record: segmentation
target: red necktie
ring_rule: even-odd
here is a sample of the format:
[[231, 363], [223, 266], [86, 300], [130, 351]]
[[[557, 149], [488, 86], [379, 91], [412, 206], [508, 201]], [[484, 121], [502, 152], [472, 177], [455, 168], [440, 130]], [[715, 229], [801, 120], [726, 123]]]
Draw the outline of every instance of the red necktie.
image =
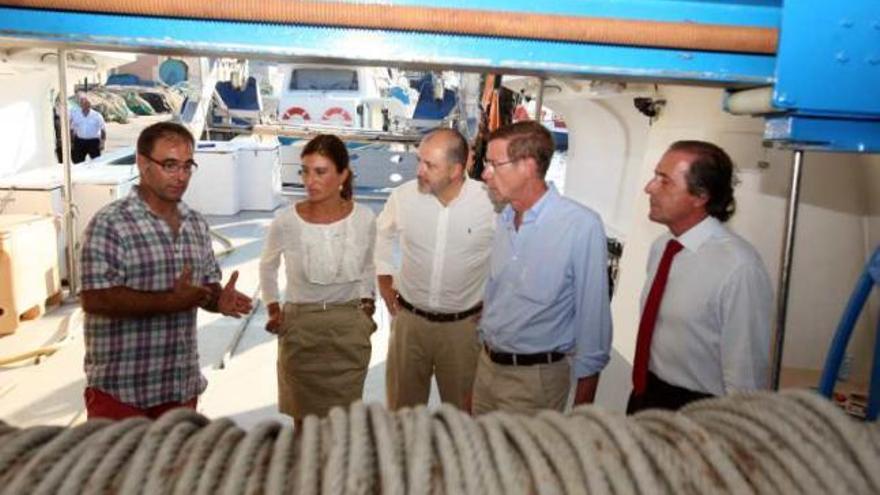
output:
[[683, 245], [674, 239], [670, 239], [666, 246], [657, 270], [643, 310], [639, 326], [636, 350], [633, 366], [632, 378], [633, 382], [633, 393], [638, 395], [644, 392], [646, 387], [651, 344], [655, 324], [663, 294], [668, 278], [670, 269], [674, 256], [683, 249]]

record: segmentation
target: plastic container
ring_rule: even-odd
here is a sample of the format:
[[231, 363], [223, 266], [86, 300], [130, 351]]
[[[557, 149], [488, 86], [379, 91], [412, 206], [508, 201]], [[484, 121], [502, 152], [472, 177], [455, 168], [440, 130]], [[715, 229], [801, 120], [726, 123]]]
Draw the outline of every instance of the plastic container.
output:
[[42, 314], [47, 300], [59, 294], [61, 288], [59, 275], [57, 243], [58, 231], [54, 218], [47, 216], [12, 214], [0, 215], [0, 334], [13, 333], [19, 325], [21, 315], [26, 312], [33, 314]]
[[137, 183], [139, 175], [137, 165], [118, 165], [90, 164], [74, 167], [73, 180], [73, 198], [78, 210], [76, 222], [80, 242], [87, 226], [93, 216], [102, 208], [112, 202], [125, 197], [130, 193], [132, 186]]
[[232, 141], [239, 144], [238, 153], [239, 188], [241, 209], [248, 210], [271, 211], [278, 207], [282, 202], [281, 191], [281, 163], [280, 146], [277, 140], [263, 142], [248, 138], [241, 139], [237, 138]]
[[241, 209], [239, 181], [238, 143], [218, 141], [199, 141], [194, 154], [194, 159], [198, 165], [198, 170], [192, 175], [186, 192], [183, 197], [188, 206], [203, 214], [210, 215], [236, 215]]

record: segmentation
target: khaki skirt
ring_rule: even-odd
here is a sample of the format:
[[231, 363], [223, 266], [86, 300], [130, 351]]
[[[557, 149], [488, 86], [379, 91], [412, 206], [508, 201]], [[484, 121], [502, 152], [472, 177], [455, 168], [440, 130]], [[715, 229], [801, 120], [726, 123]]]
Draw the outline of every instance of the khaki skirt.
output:
[[325, 416], [333, 406], [346, 406], [362, 398], [363, 388], [371, 353], [370, 335], [376, 330], [376, 323], [359, 308], [358, 300], [343, 303], [321, 304], [301, 304], [285, 303], [284, 308], [284, 323], [280, 329], [278, 340], [279, 347], [277, 368], [279, 399], [279, 410], [299, 420], [310, 414]]

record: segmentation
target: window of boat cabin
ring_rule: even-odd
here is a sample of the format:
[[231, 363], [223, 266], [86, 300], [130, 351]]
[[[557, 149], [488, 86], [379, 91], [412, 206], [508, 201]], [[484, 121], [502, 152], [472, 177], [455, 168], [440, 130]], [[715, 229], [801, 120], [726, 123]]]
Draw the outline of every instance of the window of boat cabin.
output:
[[293, 69], [289, 87], [289, 90], [312, 91], [358, 91], [358, 79], [356, 70], [328, 68], [300, 68]]

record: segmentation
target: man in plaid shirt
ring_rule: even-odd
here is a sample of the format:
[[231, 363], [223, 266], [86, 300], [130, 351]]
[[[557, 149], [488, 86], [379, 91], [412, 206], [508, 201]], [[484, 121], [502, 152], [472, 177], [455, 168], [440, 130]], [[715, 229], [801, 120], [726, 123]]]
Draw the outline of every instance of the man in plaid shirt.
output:
[[186, 128], [176, 123], [160, 122], [144, 129], [137, 141], [137, 162], [141, 181], [126, 198], [111, 203], [96, 214], [86, 230], [81, 254], [82, 306], [85, 313], [85, 369], [87, 377], [85, 400], [89, 418], [102, 417], [117, 419], [133, 416], [156, 417], [175, 407], [195, 408], [198, 396], [207, 386], [199, 368], [196, 331], [197, 307], [237, 318], [251, 310], [251, 299], [235, 289], [236, 271], [224, 288], [220, 285], [221, 271], [213, 254], [208, 225], [204, 218], [181, 201], [191, 176], [198, 168], [193, 159], [194, 138]]

